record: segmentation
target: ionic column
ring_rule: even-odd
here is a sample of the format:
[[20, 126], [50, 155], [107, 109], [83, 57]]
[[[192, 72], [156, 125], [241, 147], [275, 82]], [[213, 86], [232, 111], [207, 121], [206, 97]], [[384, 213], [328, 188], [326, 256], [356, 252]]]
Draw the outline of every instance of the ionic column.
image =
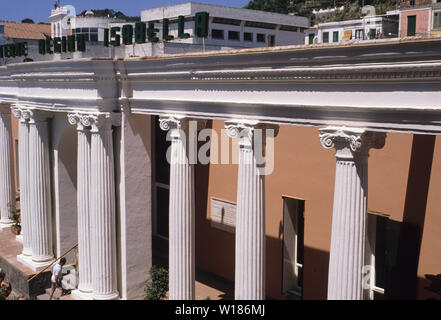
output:
[[85, 299], [92, 298], [93, 287], [92, 268], [91, 241], [90, 192], [90, 168], [91, 164], [90, 137], [90, 131], [91, 119], [89, 115], [85, 114], [69, 114], [68, 119], [70, 124], [77, 125], [78, 141], [77, 172], [77, 205], [78, 231], [79, 279], [78, 290], [73, 290], [72, 295], [78, 299]]
[[29, 180], [27, 181], [29, 186], [29, 200], [28, 209], [30, 214], [31, 228], [32, 263], [33, 268], [37, 270], [49, 264], [54, 257], [53, 253], [52, 236], [52, 219], [51, 188], [48, 133], [48, 120], [47, 115], [34, 110], [30, 111], [29, 126]]
[[17, 257], [20, 261], [26, 260], [30, 261], [32, 254], [31, 228], [32, 224], [29, 209], [29, 200], [30, 196], [29, 191], [29, 154], [28, 156], [29, 148], [29, 128], [27, 123], [30, 113], [24, 109], [14, 107], [12, 109], [13, 113], [19, 120], [19, 153], [19, 181], [20, 189], [20, 209], [22, 232], [23, 249], [22, 254]]
[[336, 171], [333, 210], [331, 242], [328, 285], [328, 300], [361, 300], [363, 296], [362, 282], [363, 278], [362, 269], [364, 265], [365, 253], [368, 183], [368, 163], [369, 149], [374, 148], [378, 149], [384, 147], [386, 134], [366, 131], [365, 129], [329, 127], [320, 130], [320, 141], [323, 148], [336, 148]]
[[[266, 253], [265, 232], [265, 179], [263, 163], [259, 163], [255, 149], [257, 145], [261, 151], [265, 149], [265, 135], [263, 132], [266, 127], [256, 122], [248, 121], [228, 121], [225, 125], [229, 137], [234, 138], [239, 138], [239, 157], [237, 199], [236, 226], [235, 279], [235, 300], [265, 300], [265, 257]], [[259, 135], [261, 139], [256, 139], [256, 130], [261, 130]]]
[[0, 221], [0, 229], [8, 228], [14, 223], [10, 218], [10, 213], [9, 209], [11, 206], [15, 206], [15, 187], [13, 163], [12, 143], [11, 126], [11, 115], [9, 107], [5, 109], [0, 110], [0, 210], [1, 214]]
[[117, 287], [117, 257], [116, 234], [115, 193], [114, 168], [113, 141], [112, 134], [112, 119], [114, 118], [107, 114], [99, 114], [92, 119], [91, 140], [91, 178], [90, 182], [91, 224], [92, 256], [93, 294], [93, 298], [97, 300], [109, 300], [119, 298], [119, 293]]
[[191, 300], [195, 298], [195, 215], [194, 167], [190, 160], [190, 145], [189, 140], [194, 138], [189, 129], [189, 120], [172, 117], [159, 118], [161, 129], [166, 131], [170, 130], [169, 135], [171, 139], [170, 167], [169, 212], [169, 300]]

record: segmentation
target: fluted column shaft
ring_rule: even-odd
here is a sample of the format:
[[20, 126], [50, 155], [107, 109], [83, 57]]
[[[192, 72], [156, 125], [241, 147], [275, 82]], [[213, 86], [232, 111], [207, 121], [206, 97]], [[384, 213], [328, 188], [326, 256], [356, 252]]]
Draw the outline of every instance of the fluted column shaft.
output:
[[265, 126], [252, 122], [239, 122], [232, 121], [226, 122], [227, 134], [233, 138], [239, 138], [239, 160], [237, 194], [236, 231], [235, 276], [235, 300], [265, 300], [265, 283], [266, 277], [265, 273], [266, 253], [265, 230], [265, 177], [262, 164], [258, 163], [256, 159], [255, 147], [258, 143], [262, 151], [265, 147], [264, 134], [259, 135], [260, 139], [255, 140], [255, 134], [256, 130], [264, 130]]
[[10, 226], [13, 222], [10, 218], [10, 206], [15, 206], [15, 186], [13, 164], [12, 142], [11, 125], [11, 116], [10, 109], [0, 110], [0, 209], [1, 215], [0, 222], [0, 226]]
[[99, 300], [107, 300], [119, 298], [119, 293], [117, 287], [117, 268], [116, 225], [115, 202], [114, 163], [112, 131], [112, 126], [111, 119], [104, 115], [98, 115], [92, 123], [91, 138], [91, 179], [90, 183], [91, 207], [91, 221], [92, 259], [93, 289], [93, 298]]
[[29, 122], [29, 181], [28, 179], [30, 200], [28, 207], [31, 219], [32, 259], [33, 263], [43, 265], [51, 261], [54, 257], [52, 243], [52, 216], [51, 193], [50, 167], [49, 158], [48, 131], [48, 125], [47, 118], [32, 110]]
[[29, 258], [32, 256], [32, 243], [31, 234], [32, 236], [31, 227], [31, 218], [29, 210], [29, 201], [30, 197], [29, 192], [29, 129], [27, 121], [29, 113], [19, 108], [13, 108], [12, 110], [14, 114], [19, 120], [19, 137], [18, 146], [19, 150], [18, 154], [19, 158], [19, 179], [20, 201], [20, 213], [21, 219], [23, 248], [22, 255]]
[[78, 244], [79, 266], [79, 278], [78, 289], [81, 294], [91, 294], [93, 290], [92, 262], [91, 249], [92, 244], [91, 239], [91, 224], [90, 211], [91, 207], [90, 200], [90, 171], [91, 162], [90, 139], [90, 118], [88, 115], [76, 114], [68, 114], [69, 122], [77, 125], [78, 141], [77, 174], [77, 186], [78, 230]]
[[194, 167], [189, 161], [189, 138], [188, 119], [166, 118], [160, 118], [160, 125], [163, 130], [170, 130], [171, 143], [170, 164], [169, 237], [169, 296], [170, 300], [191, 300], [195, 298], [195, 221], [194, 212], [195, 206], [194, 201]]
[[385, 134], [370, 132], [362, 129], [340, 128], [326, 128], [319, 131], [322, 147], [336, 149], [336, 169], [331, 240], [328, 286], [328, 300], [363, 300], [363, 289], [362, 285], [363, 275], [362, 270], [365, 263], [365, 251], [368, 191], [368, 164], [369, 148], [383, 148], [385, 141]]

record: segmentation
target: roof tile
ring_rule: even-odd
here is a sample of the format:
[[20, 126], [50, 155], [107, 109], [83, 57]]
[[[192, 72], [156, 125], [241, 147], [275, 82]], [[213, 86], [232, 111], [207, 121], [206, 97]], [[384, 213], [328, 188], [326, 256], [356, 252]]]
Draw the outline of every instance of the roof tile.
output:
[[8, 22], [4, 22], [0, 21], [0, 25], [1, 24], [5, 25], [4, 29], [5, 35], [10, 38], [17, 39], [43, 39], [47, 36], [51, 35], [51, 24], [36, 24], [24, 23]]

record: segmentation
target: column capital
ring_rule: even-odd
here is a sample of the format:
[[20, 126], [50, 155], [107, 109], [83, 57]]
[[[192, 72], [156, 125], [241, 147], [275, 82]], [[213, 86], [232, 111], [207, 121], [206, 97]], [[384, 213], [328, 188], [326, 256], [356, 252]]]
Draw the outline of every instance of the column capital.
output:
[[254, 120], [230, 120], [225, 122], [225, 127], [227, 131], [227, 135], [231, 138], [240, 138], [239, 145], [243, 147], [247, 146], [252, 147], [255, 130], [263, 130], [261, 135], [262, 139], [262, 143], [265, 143], [266, 131], [267, 129], [274, 130], [274, 134], [273, 137], [276, 137], [279, 131], [279, 126], [274, 124], [261, 123], [261, 122]]
[[15, 117], [17, 118], [22, 122], [24, 122], [30, 119], [31, 113], [30, 114], [30, 109], [26, 108], [16, 105], [15, 105], [11, 107], [11, 110]]
[[86, 113], [70, 113], [66, 116], [68, 116], [68, 122], [72, 125], [77, 125], [77, 130], [80, 131], [85, 129], [85, 127], [90, 127], [94, 121], [95, 117], [95, 115]]
[[364, 156], [368, 156], [369, 151], [371, 148], [380, 149], [385, 146], [386, 133], [369, 131], [366, 129], [360, 128], [338, 127], [329, 127], [320, 129], [320, 143], [325, 149], [335, 148], [337, 152], [336, 156], [340, 158], [352, 159], [355, 155]]
[[159, 121], [160, 128], [164, 131], [167, 131], [175, 129], [186, 129], [184, 128], [187, 124], [188, 120], [189, 119], [183, 116], [160, 116]]
[[[168, 115], [166, 116], [160, 116], [159, 121], [160, 127], [163, 131], [176, 130], [174, 129], [181, 130], [187, 133], [191, 125], [193, 131], [198, 131], [205, 128], [207, 120], [203, 119], [190, 118], [185, 116]], [[181, 136], [172, 133], [171, 137], [178, 138]]]
[[96, 132], [104, 130], [110, 130], [112, 125], [115, 126], [121, 126], [121, 113], [114, 112], [110, 113], [95, 113], [79, 112], [74, 113], [68, 113], [68, 120], [71, 125], [77, 125], [77, 130], [83, 130], [87, 127], [91, 127], [91, 132]]

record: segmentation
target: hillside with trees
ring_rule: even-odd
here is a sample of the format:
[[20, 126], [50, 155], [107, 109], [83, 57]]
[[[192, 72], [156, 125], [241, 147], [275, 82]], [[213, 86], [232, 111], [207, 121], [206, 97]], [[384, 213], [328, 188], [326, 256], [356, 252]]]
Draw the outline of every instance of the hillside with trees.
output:
[[[116, 11], [112, 9], [92, 9], [94, 10], [89, 10], [94, 13], [94, 16], [101, 17], [107, 17], [116, 18], [129, 22], [136, 22], [140, 21], [140, 17], [138, 16], [126, 16], [123, 12], [119, 11]], [[84, 16], [88, 10], [85, 10], [78, 15], [80, 16]]]
[[[287, 14], [293, 14], [310, 18], [312, 24], [324, 22], [348, 20], [360, 18], [362, 16], [361, 9], [364, 5], [370, 5], [375, 7], [376, 13], [378, 15], [385, 14], [387, 11], [396, 9], [399, 5], [400, 0], [336, 0], [251, 0], [244, 8], [250, 9]], [[323, 9], [332, 9], [335, 8], [343, 8], [340, 10], [336, 10], [332, 12], [315, 15], [313, 11]]]

